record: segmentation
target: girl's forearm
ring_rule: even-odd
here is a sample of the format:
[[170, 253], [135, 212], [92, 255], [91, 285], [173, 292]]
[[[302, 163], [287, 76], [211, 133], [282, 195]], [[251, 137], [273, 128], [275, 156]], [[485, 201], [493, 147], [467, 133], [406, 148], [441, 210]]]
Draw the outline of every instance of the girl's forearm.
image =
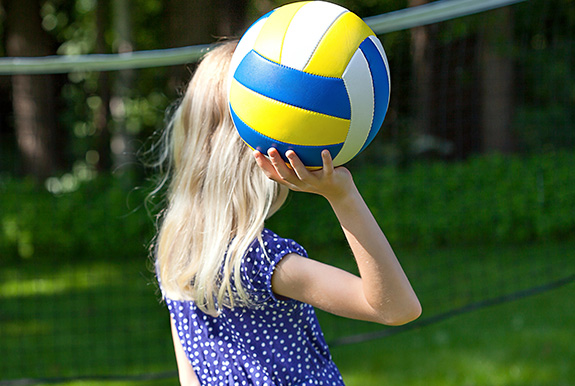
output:
[[383, 232], [355, 186], [347, 194], [336, 198], [328, 198], [328, 199], [341, 225], [356, 260], [362, 280], [365, 297], [369, 304], [381, 315], [382, 321], [388, 324], [403, 324], [417, 318], [421, 312], [421, 307], [417, 297], [395, 254]]

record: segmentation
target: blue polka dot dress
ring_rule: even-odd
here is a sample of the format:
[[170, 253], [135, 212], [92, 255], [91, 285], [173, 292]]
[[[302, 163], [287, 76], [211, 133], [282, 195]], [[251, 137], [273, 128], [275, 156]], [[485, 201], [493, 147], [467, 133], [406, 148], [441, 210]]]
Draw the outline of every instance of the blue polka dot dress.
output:
[[293, 240], [285, 239], [266, 229], [262, 234], [267, 257], [257, 240], [245, 256], [242, 268], [242, 278], [247, 291], [253, 294], [256, 306], [248, 308], [225, 308], [216, 319], [200, 311], [193, 302], [164, 299], [176, 326], [180, 341], [202, 385], [259, 385], [263, 386], [282, 385], [344, 385], [340, 373], [332, 359], [312, 306], [292, 299], [279, 299], [272, 292], [271, 279], [274, 268], [283, 257], [290, 253], [307, 256], [306, 251]]

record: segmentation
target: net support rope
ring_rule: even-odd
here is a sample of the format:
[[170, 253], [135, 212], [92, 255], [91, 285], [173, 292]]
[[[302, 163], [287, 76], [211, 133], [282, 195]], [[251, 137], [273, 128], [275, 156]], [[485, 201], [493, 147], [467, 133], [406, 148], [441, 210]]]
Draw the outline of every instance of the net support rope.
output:
[[[167, 49], [139, 51], [126, 53], [112, 54], [61, 55], [39, 57], [12, 57], [0, 58], [0, 75], [29, 74], [51, 74], [75, 72], [106, 71], [160, 67], [196, 62], [210, 48], [209, 44]], [[372, 29], [378, 35], [435, 23], [486, 11], [521, 2], [526, 0], [441, 0], [430, 3], [363, 19]]]
[[541, 285], [476, 302], [435, 315], [421, 319], [415, 322], [400, 326], [391, 328], [387, 328], [377, 331], [368, 333], [352, 335], [338, 338], [328, 343], [330, 347], [334, 347], [367, 342], [373, 340], [380, 339], [408, 331], [435, 324], [452, 318], [461, 315], [492, 306], [504, 304], [523, 299], [532, 296], [542, 294], [548, 291], [554, 290], [575, 282], [575, 273], [552, 282]]

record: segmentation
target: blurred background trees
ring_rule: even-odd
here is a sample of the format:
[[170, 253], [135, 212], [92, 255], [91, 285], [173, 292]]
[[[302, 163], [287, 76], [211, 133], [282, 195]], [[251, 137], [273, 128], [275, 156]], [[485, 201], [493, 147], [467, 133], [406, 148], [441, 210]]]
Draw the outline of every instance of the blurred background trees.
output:
[[[575, 175], [571, 169], [575, 159], [575, 7], [572, 0], [530, 0], [504, 8], [381, 36], [391, 65], [392, 93], [388, 114], [377, 138], [350, 166], [367, 202], [398, 252], [423, 301], [428, 320], [445, 311], [544, 285], [573, 274]], [[191, 61], [188, 65], [108, 72], [75, 72], [58, 75], [0, 75], [0, 352], [7, 353], [0, 367], [0, 379], [67, 376], [144, 374], [175, 369], [166, 310], [158, 304], [153, 269], [146, 265], [153, 250], [154, 216], [161, 199], [146, 200], [150, 183], [142, 156], [155, 132], [162, 129], [166, 113], [181, 94], [195, 66]], [[168, 48], [215, 42], [222, 36], [238, 36], [256, 19], [287, 0], [0, 0], [0, 56], [35, 56], [125, 52]], [[360, 358], [361, 364], [339, 357], [349, 379], [362, 372], [376, 384], [409, 384], [382, 375], [396, 371], [418, 383], [432, 373], [446, 376], [435, 384], [484, 383], [490, 374], [505, 384], [571, 384], [573, 345], [563, 345], [572, 330], [572, 307], [554, 293], [547, 304], [525, 308], [502, 320], [501, 308], [494, 309], [492, 318], [476, 320], [471, 326], [490, 326], [482, 351], [468, 351], [478, 345], [477, 329], [458, 321], [458, 328], [414, 340], [406, 360], [398, 356], [396, 343], [349, 347], [349, 359]], [[311, 255], [353, 270], [343, 236], [328, 203], [313, 195], [293, 195], [269, 228], [304, 244]], [[336, 0], [362, 17], [368, 17], [432, 2], [428, 0]], [[323, 323], [330, 339], [373, 330], [371, 325], [346, 324], [339, 318]], [[389, 352], [365, 363], [359, 352], [389, 348]], [[537, 315], [541, 324], [524, 323], [522, 313]], [[440, 345], [451, 355], [428, 355]], [[357, 378], [354, 384], [367, 385], [365, 379]], [[561, 311], [555, 319], [545, 316]]]
[[[573, 121], [574, 56], [572, 48], [575, 38], [570, 32], [575, 24], [575, 9], [568, 0], [537, 1], [526, 7], [508, 7], [485, 14], [481, 23], [470, 17], [385, 35], [382, 39], [390, 58], [393, 80], [391, 107], [382, 132], [370, 150], [371, 162], [386, 160], [400, 162], [422, 156], [461, 159], [480, 152], [501, 152], [534, 151], [575, 145], [575, 137], [568, 123]], [[166, 109], [178, 96], [194, 68], [187, 66], [111, 72], [78, 72], [62, 75], [24, 75], [0, 76], [0, 173], [34, 177], [41, 182], [64, 173], [92, 173], [114, 171], [119, 175], [138, 175], [136, 155], [145, 140], [162, 125]], [[248, 25], [261, 15], [286, 1], [258, 0], [177, 0], [166, 2], [154, 0], [0, 0], [0, 56], [34, 56], [124, 52], [211, 43], [225, 36], [239, 36]], [[427, 3], [427, 0], [337, 1], [363, 17]], [[518, 47], [521, 43], [534, 48], [527, 56]], [[552, 123], [557, 132], [549, 133], [546, 122]]]
[[[46, 178], [63, 166], [62, 157], [58, 150], [58, 143], [63, 137], [57, 121], [59, 85], [57, 77], [48, 75], [16, 75], [12, 77], [11, 88], [13, 107], [13, 128], [21, 159], [23, 173], [33, 174], [39, 178]], [[16, 57], [23, 56], [43, 56], [56, 54], [57, 42], [42, 26], [42, 19], [40, 13], [40, 3], [34, 0], [14, 1], [4, 1], [5, 19], [5, 51], [7, 55]]]

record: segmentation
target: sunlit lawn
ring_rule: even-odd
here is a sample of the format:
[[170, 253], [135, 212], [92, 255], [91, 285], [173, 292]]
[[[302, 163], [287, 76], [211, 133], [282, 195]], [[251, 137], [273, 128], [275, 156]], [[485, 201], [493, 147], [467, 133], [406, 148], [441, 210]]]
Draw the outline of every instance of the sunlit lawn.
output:
[[[575, 308], [567, 306], [569, 299], [575, 299], [575, 284], [525, 299], [460, 316], [435, 325], [371, 342], [333, 348], [331, 352], [342, 371], [347, 386], [401, 385], [410, 386], [476, 386], [495, 385], [524, 386], [570, 386], [575, 384], [575, 352], [573, 345], [575, 318]], [[177, 385], [177, 380], [173, 378], [154, 381], [129, 382], [125, 381], [105, 383], [110, 386], [133, 385]], [[79, 381], [60, 384], [68, 386], [99, 386], [103, 381]]]
[[366, 386], [375, 385], [440, 386], [506, 385], [511, 386], [566, 386], [575, 384], [575, 307], [571, 306], [575, 293], [575, 283], [562, 288], [514, 302], [477, 311], [431, 326], [372, 342], [335, 348], [333, 354], [344, 375], [347, 385]]
[[[166, 311], [158, 302], [146, 263], [135, 261], [92, 262], [85, 261], [73, 265], [26, 262], [18, 266], [3, 267], [0, 271], [0, 351], [3, 356], [0, 366], [0, 380], [20, 378], [50, 378], [95, 375], [140, 375], [175, 370]], [[343, 374], [347, 385], [404, 385], [447, 386], [451, 385], [554, 386], [575, 384], [575, 308], [571, 305], [575, 296], [574, 283], [560, 289], [452, 318], [444, 322], [369, 342], [333, 347], [332, 353]], [[541, 284], [573, 272], [573, 242], [554, 244], [540, 244], [522, 247], [500, 246], [449, 249], [432, 251], [398, 251], [422, 299], [425, 317], [474, 301]], [[319, 313], [328, 341], [359, 333], [380, 330], [380, 326], [347, 320]], [[100, 380], [54, 383], [62, 385], [169, 385], [178, 383], [174, 378], [134, 382], [124, 381], [111, 382]], [[336, 257], [338, 264], [351, 267], [350, 260], [344, 254]]]

